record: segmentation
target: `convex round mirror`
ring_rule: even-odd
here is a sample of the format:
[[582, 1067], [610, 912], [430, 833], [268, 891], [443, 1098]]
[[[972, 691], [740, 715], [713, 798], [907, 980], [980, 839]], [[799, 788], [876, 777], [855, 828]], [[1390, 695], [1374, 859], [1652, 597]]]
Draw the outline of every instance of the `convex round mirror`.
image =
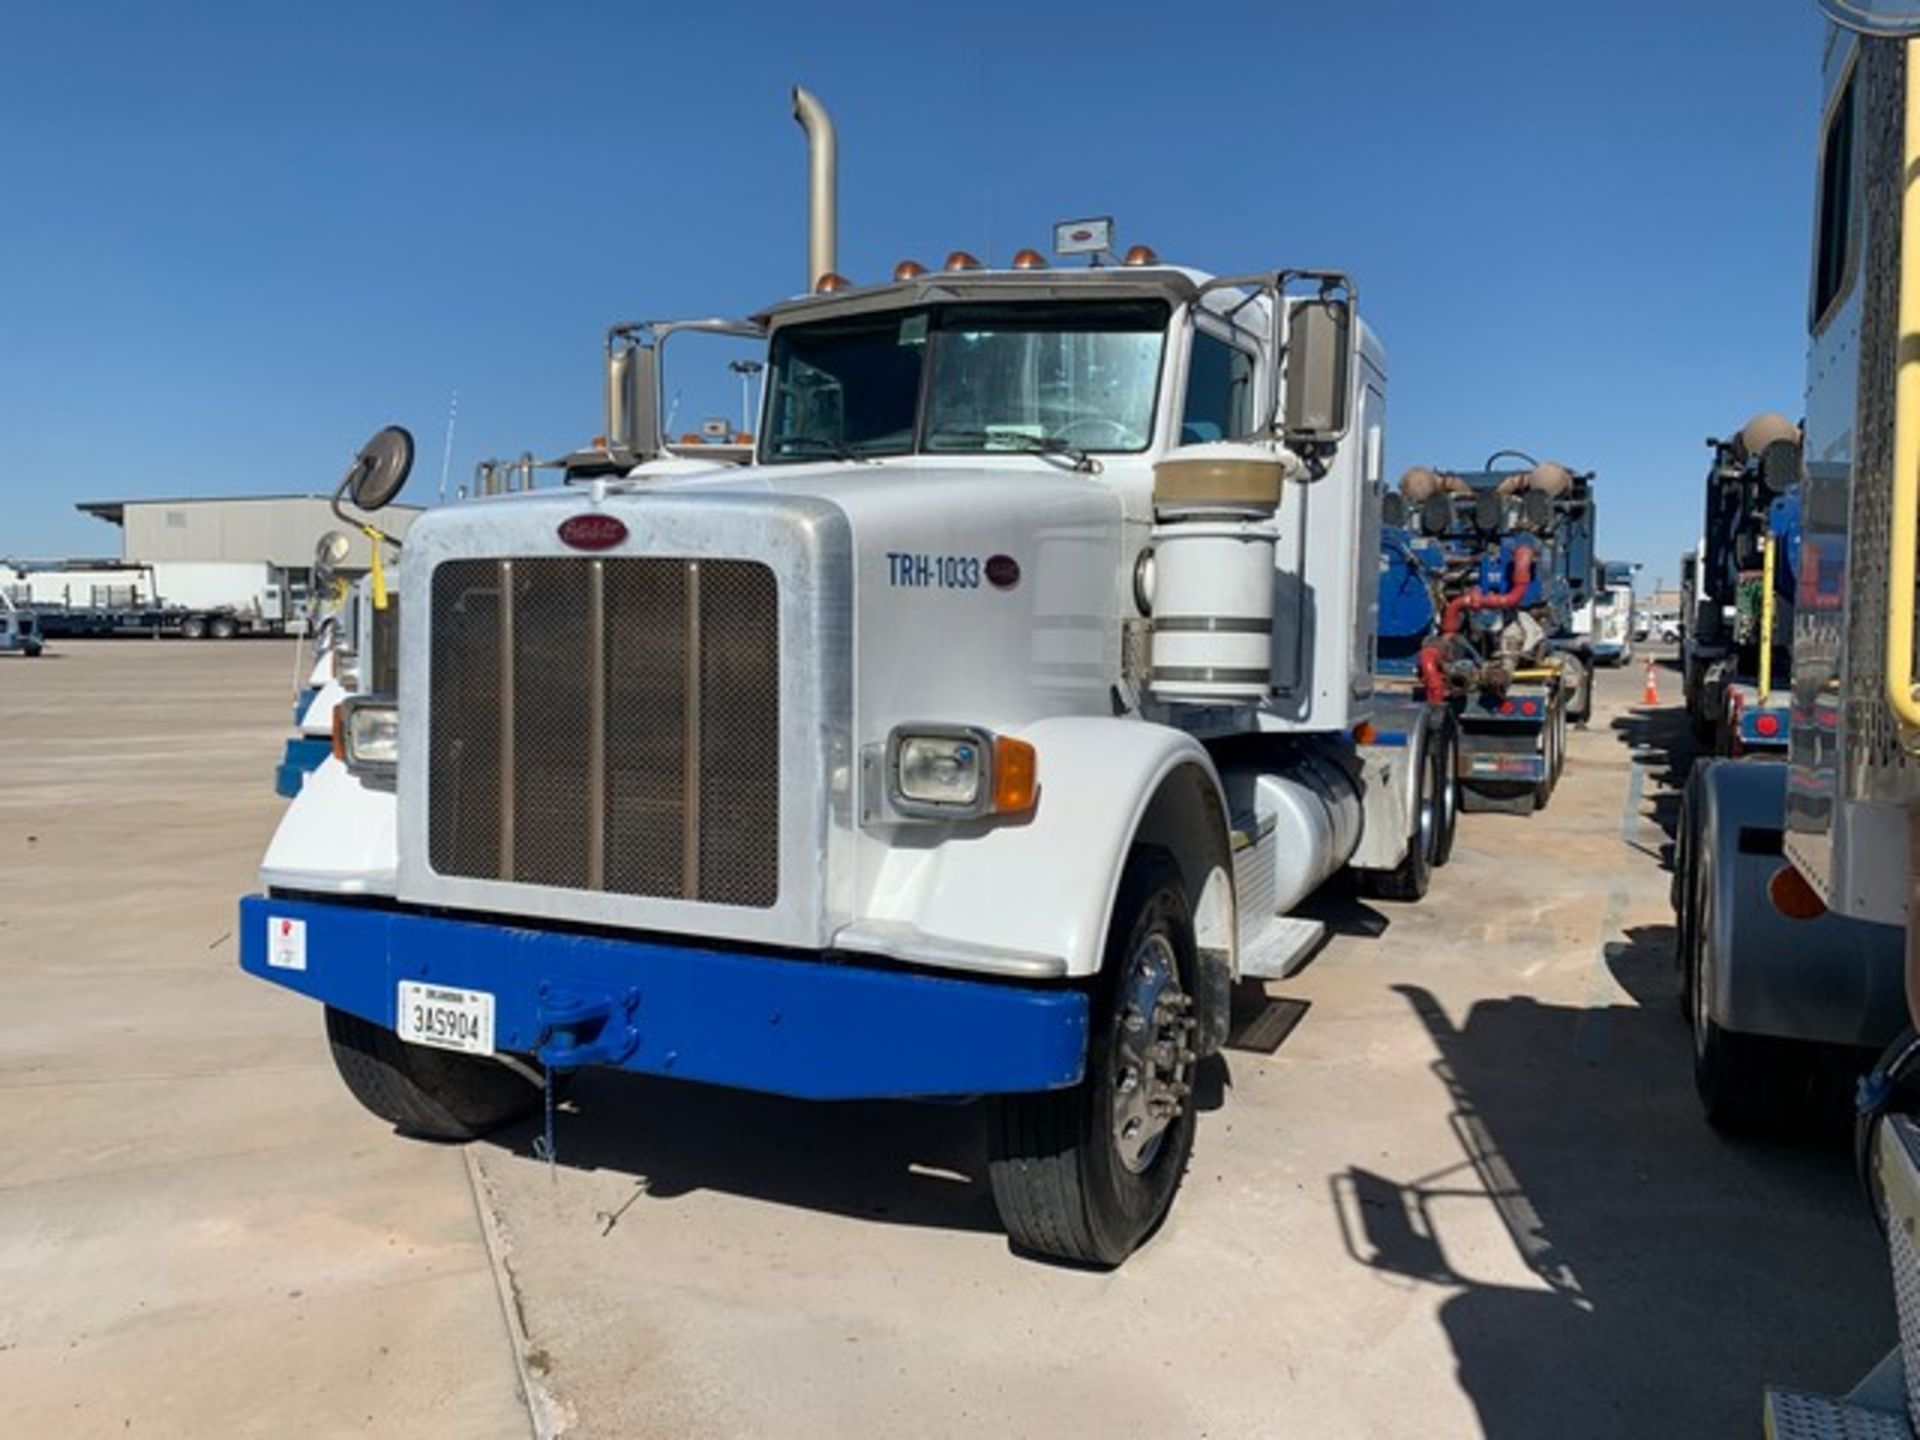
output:
[[1920, 0], [1816, 0], [1818, 7], [1825, 16], [1842, 27], [1864, 34], [1888, 37], [1906, 37], [1920, 35]]
[[1451, 527], [1453, 520], [1453, 509], [1451, 496], [1445, 493], [1436, 493], [1429, 496], [1420, 506], [1420, 516], [1422, 527], [1429, 535], [1438, 536], [1445, 535]]
[[1387, 491], [1382, 498], [1382, 522], [1389, 527], [1401, 528], [1407, 524], [1408, 516], [1406, 499], [1397, 491]]
[[350, 499], [357, 508], [365, 512], [376, 512], [391, 502], [406, 482], [412, 466], [415, 448], [413, 437], [405, 428], [395, 425], [380, 429], [361, 449], [343, 480], [338, 493]]

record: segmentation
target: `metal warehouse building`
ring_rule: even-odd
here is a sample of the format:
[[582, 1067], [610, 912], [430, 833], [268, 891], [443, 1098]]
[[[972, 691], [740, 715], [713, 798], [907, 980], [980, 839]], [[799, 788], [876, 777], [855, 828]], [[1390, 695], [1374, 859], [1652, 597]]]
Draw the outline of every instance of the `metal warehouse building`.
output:
[[[140, 499], [82, 502], [77, 509], [121, 527], [121, 560], [142, 566], [165, 562], [263, 562], [304, 580], [320, 538], [327, 530], [340, 529], [352, 535], [355, 550], [344, 569], [361, 572], [370, 564], [367, 541], [358, 531], [342, 525], [322, 495], [290, 495], [168, 499]], [[388, 533], [402, 536], [421, 508], [395, 504], [380, 513], [380, 524]]]
[[[126, 500], [83, 502], [77, 508], [120, 528], [119, 557], [54, 561], [11, 560], [0, 566], [0, 594], [13, 604], [39, 606], [47, 633], [55, 633], [55, 612], [85, 611], [104, 624], [104, 612], [151, 611], [224, 611], [244, 620], [243, 628], [297, 623], [306, 613], [316, 546], [328, 530], [349, 534], [353, 548], [341, 571], [351, 576], [363, 573], [372, 564], [369, 543], [356, 527], [338, 520], [325, 496], [300, 495]], [[421, 509], [396, 505], [382, 512], [379, 521], [388, 534], [403, 535]]]

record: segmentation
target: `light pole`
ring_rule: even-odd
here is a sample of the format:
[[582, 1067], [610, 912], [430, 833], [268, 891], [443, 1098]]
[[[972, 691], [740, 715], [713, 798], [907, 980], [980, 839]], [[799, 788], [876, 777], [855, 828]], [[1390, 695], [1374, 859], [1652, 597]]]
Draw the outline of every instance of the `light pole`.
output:
[[740, 376], [742, 388], [742, 417], [741, 434], [750, 432], [750, 415], [751, 407], [750, 390], [752, 377], [760, 373], [764, 367], [763, 361], [744, 359], [729, 362], [729, 369]]

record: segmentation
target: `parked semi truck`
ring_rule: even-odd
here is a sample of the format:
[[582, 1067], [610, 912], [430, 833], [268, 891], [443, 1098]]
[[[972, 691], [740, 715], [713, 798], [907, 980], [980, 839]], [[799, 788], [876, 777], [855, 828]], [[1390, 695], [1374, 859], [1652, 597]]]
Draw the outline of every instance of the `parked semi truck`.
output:
[[34, 611], [18, 608], [5, 594], [0, 594], [0, 653], [18, 653], [32, 659], [43, 653], [44, 643]]
[[[1286, 974], [1313, 953], [1325, 926], [1293, 910], [1338, 870], [1409, 872], [1432, 862], [1439, 749], [1424, 706], [1381, 708], [1370, 675], [1386, 363], [1345, 275], [1291, 269], [1218, 279], [1133, 248], [1119, 264], [1065, 269], [1028, 250], [997, 270], [957, 251], [937, 270], [904, 261], [884, 283], [855, 285], [834, 272], [831, 124], [802, 92], [814, 163], [808, 290], [735, 327], [764, 335], [765, 388], [757, 436], [733, 465], [676, 456], [662, 443], [654, 329], [615, 327], [607, 431], [564, 484], [437, 508], [413, 525], [400, 556], [398, 666], [392, 690], [362, 690], [340, 705], [340, 746], [291, 801], [241, 913], [243, 968], [322, 1002], [342, 1078], [364, 1105], [414, 1134], [467, 1137], [527, 1111], [556, 1073], [594, 1064], [807, 1098], [988, 1096], [991, 1192], [1021, 1249], [1101, 1265], [1119, 1264], [1166, 1216], [1194, 1143], [1196, 1067], [1224, 1044], [1235, 980]], [[367, 511], [397, 491], [412, 446], [388, 430], [365, 449], [344, 490]]]
[[137, 635], [219, 639], [251, 634], [282, 634], [300, 611], [300, 600], [283, 569], [263, 562], [161, 562], [148, 564], [12, 565], [0, 568], [9, 596], [24, 609], [32, 609], [46, 637]]
[[1785, 753], [1788, 742], [1793, 627], [1801, 557], [1801, 433], [1784, 415], [1770, 412], [1753, 417], [1732, 438], [1708, 440], [1714, 456], [1706, 481], [1702, 540], [1694, 576], [1691, 613], [1682, 649], [1683, 693], [1693, 732], [1720, 754]]
[[1571, 642], [1574, 588], [1567, 575], [1567, 526], [1591, 548], [1591, 476], [1526, 458], [1526, 468], [1493, 469], [1497, 455], [1486, 470], [1464, 474], [1415, 467], [1404, 474], [1396, 492], [1385, 496], [1378, 604], [1380, 629], [1378, 663], [1385, 693], [1409, 693], [1452, 712], [1457, 733], [1458, 804], [1462, 810], [1528, 813], [1547, 802], [1563, 766], [1568, 722], [1584, 718], [1590, 707], [1590, 671]]
[[[1793, 634], [1792, 725], [1785, 791], [1785, 858], [1768, 891], [1790, 911], [1817, 908], [1905, 940], [1871, 958], [1834, 952], [1803, 931], [1796, 959], [1819, 979], [1830, 1014], [1847, 1002], [1864, 1030], [1851, 1038], [1873, 1044], [1910, 1019], [1920, 992], [1920, 941], [1913, 924], [1919, 887], [1920, 692], [1915, 685], [1916, 558], [1920, 558], [1920, 245], [1920, 39], [1920, 11], [1904, 0], [1823, 0], [1823, 9], [1846, 25], [1828, 33], [1817, 193], [1802, 497], [1802, 578]], [[1920, 1048], [1908, 1031], [1860, 1085], [1856, 1144], [1871, 1210], [1888, 1244], [1900, 1343], [1846, 1397], [1829, 1397], [1778, 1387], [1765, 1395], [1766, 1433], [1911, 1436], [1920, 1420], [1920, 1091], [1914, 1080]], [[1713, 767], [1726, 775], [1775, 768], [1764, 765]]]
[[[1790, 696], [1765, 695], [1775, 709], [1790, 699], [1787, 752], [1696, 761], [1684, 792], [1675, 852], [1676, 982], [1693, 1034], [1694, 1079], [1709, 1122], [1726, 1129], [1761, 1131], [1801, 1118], [1807, 1104], [1860, 1070], [1858, 1057], [1886, 1044], [1905, 1022], [1901, 958], [1908, 848], [1902, 808], [1878, 792], [1883, 784], [1906, 783], [1905, 745], [1878, 697], [1889, 584], [1883, 571], [1890, 485], [1892, 313], [1874, 313], [1899, 266], [1897, 229], [1869, 212], [1860, 187], [1887, 165], [1898, 175], [1901, 130], [1885, 107], [1898, 87], [1899, 48], [1836, 43], [1827, 71], [1828, 103], [1804, 433], [1779, 417], [1760, 417], [1732, 441], [1716, 443], [1687, 649], [1693, 722], [1726, 738], [1736, 702], [1718, 703], [1770, 663], [1792, 682]], [[1783, 575], [1798, 575], [1799, 606], [1780, 596], [1775, 613], [1792, 613], [1791, 648], [1769, 646], [1768, 602]]]
[[1634, 566], [1626, 562], [1597, 561], [1589, 634], [1589, 651], [1592, 663], [1600, 666], [1617, 667], [1628, 663], [1632, 658], [1638, 614], [1634, 580]]
[[287, 740], [275, 776], [275, 792], [290, 799], [331, 752], [334, 710], [349, 691], [361, 688], [353, 671], [359, 655], [365, 648], [363, 632], [369, 607], [369, 580], [351, 581], [338, 570], [351, 553], [351, 537], [343, 530], [329, 530], [318, 539], [311, 571], [310, 600], [305, 619], [304, 643], [294, 664], [305, 680], [296, 686], [293, 707], [294, 735]]

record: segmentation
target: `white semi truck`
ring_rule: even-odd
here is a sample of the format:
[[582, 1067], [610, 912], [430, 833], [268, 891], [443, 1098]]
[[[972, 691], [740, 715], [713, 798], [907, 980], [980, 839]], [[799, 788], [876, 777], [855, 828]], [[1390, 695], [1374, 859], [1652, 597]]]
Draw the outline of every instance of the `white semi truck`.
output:
[[[1343, 275], [1293, 270], [1220, 280], [1133, 249], [1121, 264], [1061, 269], [1029, 250], [993, 270], [958, 252], [934, 271], [906, 261], [886, 284], [852, 285], [833, 271], [830, 124], [802, 91], [816, 178], [809, 293], [718, 331], [764, 335], [765, 385], [757, 437], [735, 455], [675, 454], [661, 439], [656, 329], [615, 328], [606, 437], [569, 460], [567, 483], [436, 508], [412, 526], [400, 558], [397, 679], [342, 704], [338, 754], [310, 774], [275, 834], [241, 921], [243, 968], [324, 1003], [334, 1055], [353, 1094], [404, 1131], [467, 1138], [528, 1110], [554, 1072], [595, 1064], [807, 1098], [990, 1096], [990, 1184], [1006, 1229], [1026, 1252], [1118, 1265], [1166, 1215], [1193, 1145], [1195, 1068], [1226, 1041], [1234, 982], [1291, 973], [1325, 934], [1293, 908], [1345, 866], [1416, 897], [1439, 851], [1441, 759], [1426, 706], [1376, 703], [1371, 686], [1386, 363]], [[398, 490], [412, 445], [392, 429], [372, 442], [342, 488], [366, 511]]]

